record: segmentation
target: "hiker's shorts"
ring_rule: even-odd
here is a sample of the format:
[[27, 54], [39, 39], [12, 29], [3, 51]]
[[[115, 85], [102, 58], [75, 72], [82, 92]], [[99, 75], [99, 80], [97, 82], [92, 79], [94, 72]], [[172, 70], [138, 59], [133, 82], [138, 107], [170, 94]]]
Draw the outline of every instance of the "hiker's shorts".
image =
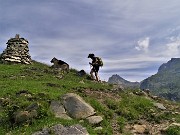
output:
[[99, 66], [95, 65], [94, 65], [92, 69], [94, 72], [98, 72], [99, 70]]

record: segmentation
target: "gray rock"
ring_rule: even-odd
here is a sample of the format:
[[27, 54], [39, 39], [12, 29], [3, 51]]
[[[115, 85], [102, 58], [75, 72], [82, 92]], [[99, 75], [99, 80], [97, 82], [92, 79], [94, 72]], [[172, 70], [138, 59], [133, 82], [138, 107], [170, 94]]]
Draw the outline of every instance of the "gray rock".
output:
[[103, 128], [101, 127], [97, 127], [94, 129], [95, 131], [99, 130], [103, 130]]
[[68, 133], [68, 129], [62, 125], [61, 124], [57, 124], [59, 125], [56, 125], [50, 128], [50, 131], [54, 133], [56, 135], [66, 135]]
[[86, 118], [90, 124], [97, 124], [101, 122], [102, 120], [103, 122], [103, 118], [100, 116], [92, 116], [87, 118]]
[[86, 129], [87, 128], [85, 128], [78, 124], [70, 126], [68, 126], [66, 127], [60, 124], [56, 124], [58, 125], [55, 125], [51, 127], [48, 129], [46, 128], [41, 131], [36, 132], [31, 135], [49, 135], [53, 133], [53, 135], [89, 135], [89, 134]]
[[86, 103], [81, 97], [76, 94], [72, 93], [69, 93], [62, 96], [62, 101], [64, 106], [67, 111], [67, 112], [71, 117], [79, 119], [86, 118], [95, 114], [96, 113], [93, 107]]
[[53, 113], [54, 113], [55, 117], [65, 119], [70, 120], [73, 118], [71, 118], [67, 115], [65, 110], [63, 106], [60, 102], [61, 101], [52, 101], [50, 105], [50, 108]]
[[49, 130], [48, 128], [45, 128], [41, 131], [39, 131], [32, 134], [33, 135], [50, 135]]
[[154, 105], [155, 106], [160, 109], [162, 110], [166, 110], [166, 109], [163, 104], [159, 103], [153, 103]]
[[[68, 127], [67, 126], [68, 133], [67, 131], [67, 135], [89, 135], [89, 134], [86, 129], [87, 128], [85, 128], [78, 124], [72, 126]], [[59, 134], [58, 134], [56, 135], [61, 135]]]
[[33, 103], [27, 107], [26, 110], [27, 111], [37, 110], [39, 107], [38, 103]]
[[28, 122], [29, 122], [29, 121], [31, 118], [31, 116], [29, 112], [27, 111], [19, 111], [21, 112], [16, 112], [14, 115], [14, 120], [16, 124], [22, 124]]

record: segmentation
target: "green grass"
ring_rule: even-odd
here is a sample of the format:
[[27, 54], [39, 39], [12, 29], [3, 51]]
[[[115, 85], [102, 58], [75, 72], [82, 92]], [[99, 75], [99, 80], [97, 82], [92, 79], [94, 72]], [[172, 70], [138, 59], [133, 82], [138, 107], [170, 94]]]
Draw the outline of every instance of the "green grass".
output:
[[165, 132], [166, 135], [180, 135], [180, 127], [176, 126], [172, 126], [168, 128]]
[[111, 109], [112, 109], [118, 114], [124, 116], [124, 118], [131, 121], [132, 120], [136, 120], [140, 118], [146, 117], [147, 114], [149, 114], [150, 109], [153, 108], [153, 104], [152, 101], [149, 100], [143, 97], [135, 96], [137, 95], [132, 95], [127, 93], [123, 93], [122, 95], [121, 93], [121, 97], [122, 99], [117, 103], [112, 100], [108, 99], [106, 102], [107, 106]]
[[[79, 123], [75, 120], [67, 121], [60, 119], [55, 119], [53, 115], [48, 110], [50, 100], [59, 99], [61, 95], [70, 92], [78, 92], [78, 90], [82, 90], [87, 88], [90, 89], [108, 89], [112, 87], [108, 85], [104, 85], [100, 83], [95, 83], [90, 80], [87, 80], [88, 76], [82, 77], [77, 76], [77, 70], [71, 69], [69, 73], [65, 74], [55, 70], [44, 64], [34, 61], [32, 65], [10, 64], [0, 64], [0, 90], [1, 88], [0, 99], [4, 100], [0, 101], [0, 134], [4, 134], [8, 132], [19, 135], [24, 133], [26, 134], [30, 134], [36, 131], [41, 129], [45, 126], [54, 125], [52, 124], [61, 123], [64, 125]], [[38, 110], [38, 117], [31, 120], [31, 123], [18, 125], [14, 125], [10, 122], [12, 118], [14, 112], [26, 109], [29, 105], [33, 103], [39, 103], [40, 106]], [[32, 95], [33, 99], [25, 96], [19, 96], [18, 93], [23, 90], [27, 91]], [[86, 124], [87, 128], [90, 133], [96, 133], [90, 125]], [[108, 122], [103, 122], [104, 127], [107, 127]], [[109, 132], [108, 128], [104, 128], [103, 132]], [[79, 83], [83, 80], [84, 83]], [[1, 108], [3, 109], [1, 112]]]

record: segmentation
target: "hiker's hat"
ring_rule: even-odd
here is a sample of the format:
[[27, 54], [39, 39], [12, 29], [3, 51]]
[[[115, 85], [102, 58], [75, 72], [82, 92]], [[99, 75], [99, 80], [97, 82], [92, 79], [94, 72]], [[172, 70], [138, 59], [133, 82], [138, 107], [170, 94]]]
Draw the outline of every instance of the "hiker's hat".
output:
[[90, 54], [89, 53], [88, 58], [91, 58], [95, 56], [94, 54]]

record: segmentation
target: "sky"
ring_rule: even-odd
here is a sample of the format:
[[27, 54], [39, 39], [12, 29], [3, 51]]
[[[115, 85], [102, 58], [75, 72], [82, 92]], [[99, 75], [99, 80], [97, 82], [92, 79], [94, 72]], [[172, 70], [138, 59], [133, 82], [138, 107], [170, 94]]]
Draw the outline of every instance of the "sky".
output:
[[54, 57], [67, 62], [71, 68], [79, 70], [84, 69], [88, 74], [90, 70], [89, 62], [92, 60], [87, 58], [89, 53], [93, 53], [97, 56], [101, 57], [105, 65], [100, 69], [99, 74], [101, 80], [106, 80], [114, 74], [118, 74], [125, 79], [131, 81], [140, 81], [156, 73], [157, 73], [159, 66], [173, 58], [179, 57], [180, 53], [180, 1], [178, 0], [96, 0], [0, 0], [0, 52], [1, 54], [6, 47], [6, 42], [17, 34], [29, 41], [30, 54], [33, 60], [45, 63], [51, 65], [50, 60]]

